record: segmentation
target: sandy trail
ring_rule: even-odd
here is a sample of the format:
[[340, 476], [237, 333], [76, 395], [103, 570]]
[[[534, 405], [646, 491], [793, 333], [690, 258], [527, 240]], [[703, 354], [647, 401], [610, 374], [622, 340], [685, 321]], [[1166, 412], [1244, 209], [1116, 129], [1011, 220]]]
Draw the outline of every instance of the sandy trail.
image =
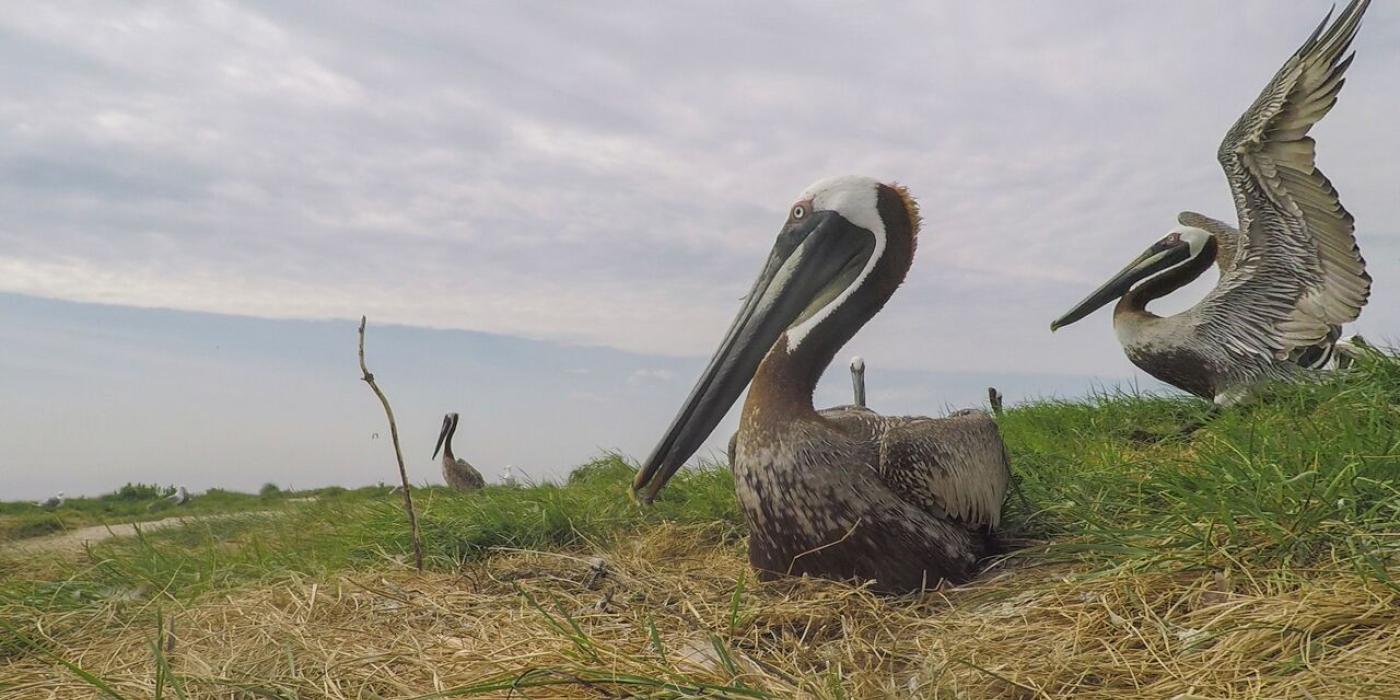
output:
[[216, 514], [175, 516], [159, 520], [92, 526], [52, 535], [24, 539], [11, 542], [0, 542], [0, 551], [20, 551], [32, 553], [44, 552], [50, 553], [77, 552], [86, 544], [115, 538], [136, 536], [138, 529], [144, 533], [207, 522], [250, 517], [265, 517], [274, 515], [278, 512], [263, 510]]

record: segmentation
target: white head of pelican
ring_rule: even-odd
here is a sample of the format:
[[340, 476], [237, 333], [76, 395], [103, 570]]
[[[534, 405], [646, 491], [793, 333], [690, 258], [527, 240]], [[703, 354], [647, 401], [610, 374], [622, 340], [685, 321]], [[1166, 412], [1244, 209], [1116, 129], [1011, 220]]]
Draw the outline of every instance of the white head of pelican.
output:
[[857, 355], [852, 358], [850, 362], [850, 368], [853, 386], [853, 405], [862, 408], [866, 406], [866, 396], [864, 376], [865, 370], [865, 362], [863, 358]]

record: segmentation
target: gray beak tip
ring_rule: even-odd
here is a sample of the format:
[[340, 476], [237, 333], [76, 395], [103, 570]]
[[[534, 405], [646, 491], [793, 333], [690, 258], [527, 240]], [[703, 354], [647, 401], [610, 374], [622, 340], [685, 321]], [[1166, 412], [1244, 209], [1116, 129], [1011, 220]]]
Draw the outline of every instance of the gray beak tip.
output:
[[654, 502], [655, 494], [652, 490], [645, 487], [645, 485], [633, 484], [629, 490], [629, 494], [634, 502], [642, 506], [650, 506]]

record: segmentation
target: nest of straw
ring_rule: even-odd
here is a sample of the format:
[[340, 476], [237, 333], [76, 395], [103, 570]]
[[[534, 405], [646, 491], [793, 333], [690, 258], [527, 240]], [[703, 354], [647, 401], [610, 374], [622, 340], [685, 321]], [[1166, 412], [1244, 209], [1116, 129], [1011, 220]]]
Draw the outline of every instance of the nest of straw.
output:
[[0, 699], [103, 697], [76, 666], [122, 697], [200, 698], [625, 697], [812, 697], [1045, 698], [1400, 698], [1400, 604], [1394, 591], [1339, 567], [1306, 571], [1082, 571], [1070, 565], [995, 568], [976, 583], [905, 598], [880, 597], [858, 587], [814, 580], [755, 583], [738, 545], [721, 528], [665, 526], [601, 550], [566, 553], [505, 551], [454, 573], [361, 572], [320, 580], [296, 580], [197, 600], [185, 606], [164, 603], [159, 633], [147, 609], [55, 613], [32, 626], [47, 651], [0, 662]]

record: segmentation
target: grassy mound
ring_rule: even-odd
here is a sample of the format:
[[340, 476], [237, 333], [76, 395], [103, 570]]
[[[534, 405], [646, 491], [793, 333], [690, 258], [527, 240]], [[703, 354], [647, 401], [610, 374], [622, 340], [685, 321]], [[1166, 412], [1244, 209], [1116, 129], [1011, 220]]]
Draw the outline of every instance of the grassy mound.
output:
[[1400, 535], [1400, 362], [1375, 357], [1325, 385], [1280, 387], [1261, 401], [1226, 412], [1187, 437], [1176, 432], [1205, 409], [1195, 400], [1106, 393], [1084, 401], [1044, 401], [1013, 408], [1000, 419], [1017, 478], [1005, 520], [1013, 549], [972, 584], [903, 598], [883, 598], [851, 585], [805, 580], [756, 584], [745, 562], [743, 530], [727, 469], [717, 466], [683, 472], [653, 508], [641, 509], [625, 496], [635, 467], [613, 455], [576, 470], [567, 482], [465, 495], [437, 489], [415, 491], [431, 570], [422, 576], [407, 568], [408, 534], [396, 498], [378, 489], [289, 504], [272, 515], [217, 521], [95, 545], [78, 557], [0, 556], [0, 699], [27, 697], [40, 690], [63, 697], [454, 697], [458, 696], [849, 697], [1043, 698], [1400, 697], [1400, 586], [1395, 579]]
[[61, 508], [50, 512], [34, 502], [0, 502], [0, 544], [89, 527], [156, 520], [178, 515], [218, 514], [261, 510], [295, 499], [335, 497], [347, 491], [339, 486], [301, 491], [283, 491], [269, 484], [257, 495], [213, 488], [182, 506], [175, 506], [165, 501], [165, 497], [175, 492], [175, 487], [150, 484], [128, 483], [114, 492], [95, 497], [70, 497]]

